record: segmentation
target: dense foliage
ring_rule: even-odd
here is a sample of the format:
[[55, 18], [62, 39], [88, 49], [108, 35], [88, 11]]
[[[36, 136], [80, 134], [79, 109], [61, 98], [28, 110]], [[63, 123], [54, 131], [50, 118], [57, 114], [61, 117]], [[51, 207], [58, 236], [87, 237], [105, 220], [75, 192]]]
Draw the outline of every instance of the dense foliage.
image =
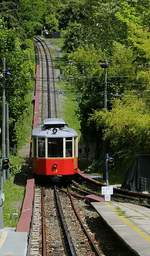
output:
[[100, 125], [105, 128], [103, 130], [104, 134], [104, 138], [110, 142], [109, 148], [114, 150], [120, 154], [126, 155], [127, 157], [132, 154], [133, 155], [138, 152], [149, 152], [150, 136], [150, 120], [149, 109], [141, 98], [138, 98], [135, 94], [130, 92], [128, 95], [128, 93], [120, 100], [115, 100], [111, 111], [95, 111], [95, 113], [92, 117], [98, 126]]
[[[19, 30], [15, 31], [14, 27], [10, 26], [10, 22], [8, 22], [11, 17], [1, 14], [0, 25], [0, 74], [1, 72], [0, 85], [1, 88], [0, 93], [1, 98], [2, 96], [2, 87], [5, 86], [6, 92], [6, 99], [9, 104], [10, 126], [10, 142], [11, 146], [17, 143], [16, 128], [16, 124], [23, 114], [25, 112], [28, 110], [29, 103], [27, 99], [28, 93], [33, 90], [34, 68], [35, 70], [34, 63], [34, 49], [32, 40], [25, 38], [23, 41], [21, 38], [23, 33], [19, 33]], [[6, 64], [5, 75], [3, 70], [4, 68], [4, 59]], [[3, 13], [6, 14], [7, 12]]]
[[[149, 96], [150, 86], [150, 73], [149, 69], [150, 55], [150, 44], [149, 21], [150, 3], [148, 0], [142, 1], [117, 1], [113, 0], [107, 1], [98, 0], [86, 1], [73, 1], [81, 8], [82, 16], [78, 10], [77, 18], [72, 15], [67, 23], [64, 48], [66, 51], [69, 64], [65, 69], [66, 78], [71, 82], [72, 86], [76, 89], [79, 105], [79, 115], [83, 134], [87, 141], [89, 137], [89, 131], [96, 131], [91, 133], [91, 140], [95, 139], [102, 143], [101, 138], [108, 145], [107, 150], [114, 154], [118, 154], [120, 158], [126, 156], [131, 156], [135, 153], [140, 152], [149, 152], [150, 148], [149, 140], [150, 140], [149, 126], [150, 100]], [[104, 112], [104, 93], [106, 69], [102, 69], [101, 64], [108, 61], [109, 65], [107, 70], [108, 74], [107, 82], [108, 84], [108, 109]], [[66, 8], [67, 11], [70, 5], [69, 2]], [[101, 147], [101, 152], [105, 149]]]

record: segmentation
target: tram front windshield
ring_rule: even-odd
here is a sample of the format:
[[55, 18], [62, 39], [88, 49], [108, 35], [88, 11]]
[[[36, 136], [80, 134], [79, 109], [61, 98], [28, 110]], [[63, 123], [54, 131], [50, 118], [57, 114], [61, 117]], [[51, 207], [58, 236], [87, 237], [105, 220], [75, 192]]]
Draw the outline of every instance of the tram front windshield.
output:
[[63, 139], [61, 138], [52, 138], [48, 139], [48, 157], [63, 157]]

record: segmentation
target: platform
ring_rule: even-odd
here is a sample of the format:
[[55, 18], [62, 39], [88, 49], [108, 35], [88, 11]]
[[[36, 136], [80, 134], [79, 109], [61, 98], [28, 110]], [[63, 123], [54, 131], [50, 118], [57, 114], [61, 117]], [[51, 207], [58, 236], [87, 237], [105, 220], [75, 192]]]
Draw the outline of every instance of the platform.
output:
[[28, 233], [24, 232], [16, 232], [12, 229], [4, 229], [0, 230], [0, 256], [26, 256], [27, 252], [27, 243]]
[[142, 256], [150, 256], [150, 209], [140, 206], [128, 203], [112, 202], [92, 202], [91, 204], [96, 210], [104, 220], [115, 232], [137, 255]]

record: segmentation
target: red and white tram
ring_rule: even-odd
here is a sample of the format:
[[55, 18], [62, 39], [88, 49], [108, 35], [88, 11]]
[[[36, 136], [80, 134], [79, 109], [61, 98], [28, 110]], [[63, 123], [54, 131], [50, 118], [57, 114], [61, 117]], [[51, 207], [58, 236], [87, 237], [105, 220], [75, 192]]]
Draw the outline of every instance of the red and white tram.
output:
[[73, 129], [68, 127], [64, 121], [65, 120], [54, 118], [51, 118], [44, 120], [44, 124], [37, 128], [34, 128], [32, 132], [32, 165], [33, 173], [39, 175], [52, 176], [75, 175], [78, 171], [78, 140], [77, 133]]

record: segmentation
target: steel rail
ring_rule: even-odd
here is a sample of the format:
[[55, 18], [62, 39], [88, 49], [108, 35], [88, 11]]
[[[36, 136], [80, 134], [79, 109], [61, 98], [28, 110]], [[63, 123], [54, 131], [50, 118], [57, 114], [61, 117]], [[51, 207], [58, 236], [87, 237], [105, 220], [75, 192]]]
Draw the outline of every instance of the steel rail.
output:
[[[41, 67], [42, 65], [41, 70], [42, 74], [41, 85], [42, 97], [41, 112], [41, 119], [43, 122], [44, 116], [43, 106], [44, 100], [44, 85], [43, 72], [44, 74], [43, 69], [43, 61], [40, 62], [42, 63]], [[41, 58], [42, 60], [42, 52], [40, 46], [36, 45], [36, 46], [38, 50], [39, 60], [39, 62]]]
[[74, 205], [69, 189], [67, 188], [68, 195], [71, 203], [72, 209], [73, 209], [76, 216], [82, 228], [82, 229], [87, 237], [89, 241], [90, 245], [92, 248], [92, 249], [97, 256], [101, 256], [104, 255], [103, 252], [98, 249], [95, 244], [94, 241], [85, 227], [82, 220], [77, 211]]
[[80, 178], [92, 184], [101, 186], [105, 186], [107, 185], [103, 182], [102, 182], [95, 180], [87, 175], [88, 174], [85, 174], [79, 170], [78, 174], [79, 178]]
[[[89, 190], [87, 191], [83, 189], [80, 189], [80, 187], [76, 187], [71, 185], [71, 189], [72, 189], [72, 191], [76, 191], [79, 192], [82, 195], [83, 198], [85, 198], [86, 195], [88, 195], [88, 194], [94, 194], [93, 191], [92, 191], [89, 193]], [[74, 192], [73, 192], [74, 193]], [[76, 193], [76, 192], [75, 193]]]
[[150, 193], [148, 194], [143, 194], [145, 193], [131, 191], [118, 188], [114, 188], [114, 192], [117, 194], [118, 194], [122, 195], [121, 194], [125, 195], [125, 194], [129, 196], [140, 198], [146, 199], [150, 199]]
[[51, 62], [52, 70], [52, 78], [54, 93], [54, 98], [55, 112], [55, 117], [57, 117], [57, 109], [56, 98], [56, 94], [55, 81], [54, 66], [52, 55], [50, 50], [46, 42], [42, 40], [46, 47], [49, 53], [50, 58]]
[[[81, 196], [81, 195], [76, 193], [72, 191], [70, 193], [73, 197], [83, 200], [85, 200], [85, 196]], [[63, 189], [58, 189], [61, 191], [66, 194], [68, 194], [68, 192], [67, 191]]]
[[52, 115], [51, 106], [50, 91], [50, 76], [49, 72], [50, 68], [48, 57], [46, 49], [42, 40], [40, 38], [40, 42], [43, 48], [45, 54], [46, 64], [47, 70], [46, 68], [47, 76], [47, 89], [48, 95], [47, 93], [48, 101], [48, 117], [49, 119]]
[[89, 194], [93, 194], [97, 196], [101, 195], [100, 194], [100, 191], [99, 193], [86, 188], [86, 189], [81, 187], [80, 184], [76, 183], [78, 182], [72, 181], [72, 184], [75, 186], [71, 188], [74, 189], [86, 195]]
[[[125, 195], [137, 198], [141, 199], [139, 198], [146, 199], [150, 199], [150, 193], [146, 194], [140, 192], [136, 192], [123, 189], [119, 188], [114, 188], [114, 196], [119, 194]], [[104, 186], [105, 186], [107, 185], [101, 182], [97, 181], [96, 181], [93, 179], [87, 176], [87, 175], [80, 172], [79, 171], [78, 175], [80, 178], [90, 183], [100, 187], [103, 185]]]
[[77, 256], [74, 245], [72, 241], [71, 236], [66, 223], [63, 211], [61, 204], [61, 203], [58, 192], [56, 188], [56, 186], [54, 186], [54, 192], [56, 203], [57, 209], [61, 224], [62, 229], [64, 234], [65, 240], [66, 249], [69, 256]]
[[47, 77], [47, 90], [48, 94], [47, 92], [48, 102], [48, 118], [52, 117], [51, 116], [51, 107], [50, 92], [50, 81], [49, 68], [50, 70], [49, 62], [46, 50], [44, 46], [44, 44], [42, 40], [38, 37], [35, 37], [35, 39], [42, 45], [45, 55], [46, 65], [47, 69], [46, 67]]
[[45, 216], [45, 212], [44, 201], [45, 193], [45, 189], [43, 186], [41, 189], [41, 214], [42, 230], [42, 256], [48, 256], [46, 246], [46, 229]]

